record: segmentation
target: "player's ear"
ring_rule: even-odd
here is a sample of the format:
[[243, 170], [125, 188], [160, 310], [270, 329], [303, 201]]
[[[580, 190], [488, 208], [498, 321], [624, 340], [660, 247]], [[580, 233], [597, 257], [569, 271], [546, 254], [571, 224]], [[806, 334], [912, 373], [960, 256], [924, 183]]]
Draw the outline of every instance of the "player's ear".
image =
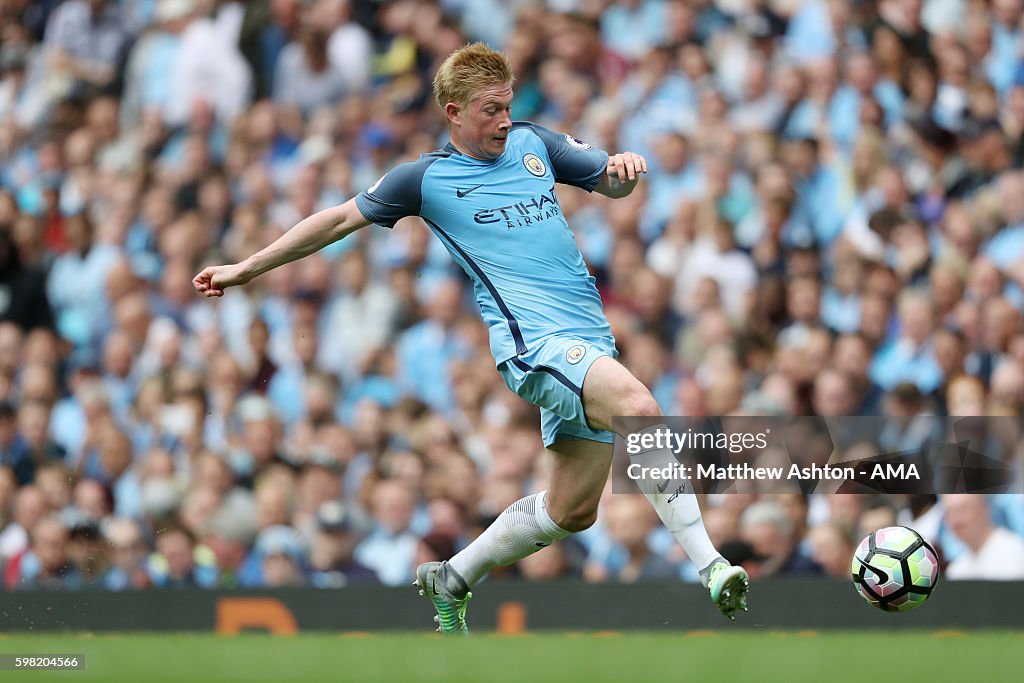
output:
[[449, 121], [456, 124], [461, 124], [461, 119], [462, 108], [459, 104], [452, 102], [448, 102], [445, 107], [446, 114]]

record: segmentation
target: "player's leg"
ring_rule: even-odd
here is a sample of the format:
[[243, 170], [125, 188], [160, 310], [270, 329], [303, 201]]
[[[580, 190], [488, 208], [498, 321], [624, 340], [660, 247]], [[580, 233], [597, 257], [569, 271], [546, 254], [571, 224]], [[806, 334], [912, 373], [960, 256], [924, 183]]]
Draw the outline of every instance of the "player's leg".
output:
[[553, 464], [548, 489], [525, 497], [509, 506], [474, 542], [450, 559], [449, 564], [471, 587], [497, 566], [509, 565], [571, 534], [589, 528], [596, 518], [596, 508], [608, 474], [611, 458], [611, 445], [582, 441], [559, 441], [547, 449]]
[[608, 475], [611, 459], [611, 444], [579, 440], [556, 442], [549, 447], [548, 452], [552, 465], [548, 488], [544, 491], [527, 496], [511, 505], [472, 543], [448, 561], [450, 565], [470, 588], [495, 567], [511, 564], [566, 536], [588, 528], [596, 519], [597, 506]]
[[526, 400], [541, 407], [541, 428], [543, 441], [552, 460], [551, 484], [547, 490], [527, 496], [511, 505], [475, 540], [448, 561], [423, 564], [417, 570], [417, 584], [436, 606], [439, 630], [450, 633], [466, 633], [465, 611], [470, 589], [494, 567], [513, 563], [570, 534], [588, 528], [596, 518], [596, 508], [610, 468], [612, 434], [595, 432], [586, 425], [582, 400], [582, 387], [588, 367], [608, 348], [569, 339], [549, 341], [526, 356], [501, 364], [499, 371], [509, 388]]
[[[583, 399], [588, 421], [596, 428], [612, 430], [612, 419], [617, 416], [658, 417], [662, 415], [649, 390], [622, 365], [610, 357], [604, 357], [595, 362], [587, 376], [583, 389]], [[701, 570], [710, 569], [712, 563], [720, 557], [705, 530], [696, 496], [686, 487], [679, 490], [686, 482], [672, 482], [668, 487], [662, 482], [642, 480], [638, 482], [664, 523], [683, 547], [691, 561]], [[646, 467], [660, 467], [676, 462], [671, 450], [664, 448], [652, 450], [633, 456], [633, 460]]]
[[549, 515], [560, 527], [573, 533], [585, 530], [595, 523], [597, 516], [598, 506], [607, 481], [612, 459], [613, 444], [581, 439], [557, 441], [548, 448], [551, 467], [546, 498]]
[[418, 568], [416, 583], [437, 609], [438, 630], [448, 633], [464, 633], [468, 631], [465, 615], [467, 602], [472, 596], [470, 589], [495, 567], [512, 564], [573, 533], [584, 530], [595, 522], [598, 504], [610, 469], [612, 444], [581, 440], [555, 442], [547, 449], [553, 462], [548, 490], [524, 497], [504, 510], [490, 526], [464, 549], [447, 561], [426, 563]]
[[[688, 480], [675, 481], [639, 480], [640, 488], [654, 508], [665, 526], [684, 549], [690, 559], [700, 571], [702, 582], [709, 588], [712, 598], [723, 613], [731, 618], [735, 612], [746, 607], [747, 576], [742, 568], [730, 566], [718, 552], [711, 541], [704, 526], [697, 498]], [[583, 385], [583, 399], [587, 420], [594, 429], [613, 430], [612, 419], [617, 416], [660, 417], [662, 413], [649, 390], [623, 366], [610, 356], [600, 358], [591, 366]], [[643, 467], [662, 468], [677, 461], [669, 448], [652, 449], [630, 457]], [[651, 430], [666, 427], [656, 424]]]

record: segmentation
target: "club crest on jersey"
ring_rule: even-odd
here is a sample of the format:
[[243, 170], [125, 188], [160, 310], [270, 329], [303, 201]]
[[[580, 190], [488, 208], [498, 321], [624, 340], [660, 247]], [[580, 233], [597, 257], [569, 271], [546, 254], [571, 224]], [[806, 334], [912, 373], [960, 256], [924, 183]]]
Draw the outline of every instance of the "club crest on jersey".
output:
[[567, 362], [573, 365], [577, 364], [582, 360], [586, 353], [586, 347], [582, 345], [574, 345], [567, 351], [566, 356]]
[[543, 177], [546, 173], [546, 167], [543, 161], [536, 155], [532, 153], [527, 153], [523, 158], [523, 163], [527, 170], [533, 175], [539, 177]]
[[568, 134], [565, 134], [565, 138], [568, 144], [578, 149], [583, 150], [589, 150], [593, 147], [591, 145], [580, 140]]

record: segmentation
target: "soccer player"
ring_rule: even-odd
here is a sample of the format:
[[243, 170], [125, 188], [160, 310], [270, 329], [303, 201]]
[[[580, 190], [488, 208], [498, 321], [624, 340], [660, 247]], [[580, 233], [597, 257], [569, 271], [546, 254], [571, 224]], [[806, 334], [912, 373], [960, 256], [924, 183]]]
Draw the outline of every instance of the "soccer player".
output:
[[[613, 416], [658, 417], [662, 413], [648, 389], [620, 363], [601, 299], [559, 206], [554, 183], [569, 184], [613, 198], [628, 196], [647, 169], [645, 158], [632, 152], [610, 155], [576, 139], [528, 122], [512, 122], [513, 77], [506, 57], [479, 43], [462, 47], [447, 58], [434, 78], [434, 97], [447, 116], [451, 141], [441, 149], [394, 168], [368, 189], [347, 202], [309, 216], [263, 250], [239, 263], [206, 268], [193, 279], [196, 290], [208, 297], [221, 296], [228, 287], [241, 285], [276, 267], [308, 255], [372, 223], [390, 228], [406, 216], [421, 216], [474, 283], [475, 294], [490, 335], [490, 347], [499, 372], [510, 390], [541, 408], [542, 437], [553, 463], [548, 489], [515, 502], [469, 546], [447, 561], [425, 563], [416, 570], [416, 583], [434, 605], [440, 632], [465, 633], [469, 590], [495, 566], [510, 564], [593, 524], [612, 458]], [[695, 565], [719, 610], [729, 618], [746, 607], [747, 573], [722, 559], [706, 534], [697, 500], [685, 482], [640, 480], [641, 490]], [[661, 467], [676, 462], [670, 450], [662, 447], [631, 456], [645, 467]]]

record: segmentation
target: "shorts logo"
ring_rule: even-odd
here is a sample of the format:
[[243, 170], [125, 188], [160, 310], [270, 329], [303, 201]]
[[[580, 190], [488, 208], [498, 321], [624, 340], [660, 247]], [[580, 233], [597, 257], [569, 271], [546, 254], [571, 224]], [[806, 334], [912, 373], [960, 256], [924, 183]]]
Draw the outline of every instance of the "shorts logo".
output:
[[534, 176], [541, 177], [546, 174], [546, 167], [543, 161], [536, 155], [532, 153], [529, 153], [523, 156], [523, 163], [527, 170]]
[[586, 347], [582, 345], [574, 345], [566, 352], [566, 359], [568, 363], [573, 365], [577, 364], [582, 360], [586, 353]]
[[580, 140], [568, 134], [565, 134], [565, 138], [568, 144], [578, 149], [583, 150], [589, 150], [593, 147], [591, 145]]

